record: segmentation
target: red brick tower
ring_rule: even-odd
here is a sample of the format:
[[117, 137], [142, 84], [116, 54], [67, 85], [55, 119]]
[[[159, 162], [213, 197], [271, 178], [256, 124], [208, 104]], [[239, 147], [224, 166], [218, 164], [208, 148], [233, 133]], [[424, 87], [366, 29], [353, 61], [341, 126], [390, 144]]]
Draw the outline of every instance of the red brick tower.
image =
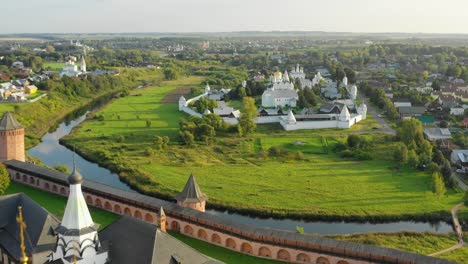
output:
[[205, 208], [206, 202], [208, 198], [201, 190], [196, 181], [194, 176], [191, 174], [182, 192], [176, 195], [177, 204], [181, 206], [191, 208], [200, 211], [204, 212]]
[[16, 120], [10, 112], [6, 112], [0, 122], [0, 163], [9, 160], [14, 160], [25, 161], [24, 131], [24, 127]]

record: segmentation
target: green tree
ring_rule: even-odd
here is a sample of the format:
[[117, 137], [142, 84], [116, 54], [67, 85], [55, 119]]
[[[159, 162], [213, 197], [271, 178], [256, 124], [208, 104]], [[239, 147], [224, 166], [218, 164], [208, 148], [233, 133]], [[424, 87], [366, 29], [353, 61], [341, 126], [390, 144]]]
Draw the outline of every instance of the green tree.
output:
[[9, 187], [10, 183], [10, 177], [8, 172], [6, 168], [3, 163], [0, 163], [0, 195], [4, 194], [7, 188]]
[[179, 133], [181, 140], [185, 145], [189, 146], [193, 146], [195, 141], [195, 138], [193, 134], [189, 131], [185, 130], [186, 131], [182, 131]]
[[166, 80], [175, 80], [179, 78], [179, 73], [175, 68], [169, 67], [170, 68], [165, 68], [163, 72]]
[[418, 120], [413, 118], [409, 119], [407, 119], [403, 120], [401, 127], [398, 131], [398, 135], [402, 142], [406, 144], [409, 148], [411, 148], [410, 146], [416, 145], [416, 146], [421, 144], [424, 140], [422, 123]]
[[155, 148], [159, 150], [163, 148], [163, 138], [160, 136], [155, 136], [154, 142]]
[[407, 146], [401, 143], [396, 146], [394, 150], [393, 155], [395, 162], [402, 164], [406, 163], [408, 160], [408, 151]]
[[408, 151], [408, 163], [410, 167], [416, 168], [419, 164], [419, 158], [414, 149], [412, 149]]
[[246, 135], [255, 131], [256, 127], [255, 119], [257, 116], [257, 109], [255, 105], [255, 101], [253, 98], [249, 97], [244, 97], [243, 99], [243, 103], [244, 109], [239, 119], [239, 123], [242, 129], [242, 135]]
[[439, 172], [434, 172], [432, 175], [432, 190], [434, 194], [440, 198], [441, 197], [445, 194], [446, 190], [444, 182]]

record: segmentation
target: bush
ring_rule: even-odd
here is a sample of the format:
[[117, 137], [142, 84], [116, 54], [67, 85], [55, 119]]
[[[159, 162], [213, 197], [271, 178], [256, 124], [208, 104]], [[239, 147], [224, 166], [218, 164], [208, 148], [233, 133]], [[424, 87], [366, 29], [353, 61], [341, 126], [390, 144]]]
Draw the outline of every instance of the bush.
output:
[[151, 148], [149, 147], [145, 149], [144, 154], [149, 157], [153, 156], [154, 154], [154, 150]]
[[125, 141], [125, 136], [121, 135], [119, 135], [116, 140], [116, 142], [121, 143]]
[[332, 149], [333, 152], [338, 153], [343, 151], [347, 149], [347, 148], [346, 144], [342, 143], [343, 142], [339, 142], [335, 144]]
[[356, 151], [353, 153], [353, 157], [357, 160], [370, 160], [372, 159], [372, 155], [370, 153], [362, 151]]
[[352, 158], [353, 156], [353, 152], [350, 150], [346, 149], [340, 152], [340, 156], [343, 158]]
[[268, 152], [270, 156], [275, 157], [280, 157], [286, 155], [288, 153], [287, 150], [281, 148], [277, 146], [272, 146], [274, 147], [269, 148]]
[[1, 163], [0, 164], [0, 195], [4, 194], [4, 193], [9, 186], [10, 184], [10, 176], [5, 166]]

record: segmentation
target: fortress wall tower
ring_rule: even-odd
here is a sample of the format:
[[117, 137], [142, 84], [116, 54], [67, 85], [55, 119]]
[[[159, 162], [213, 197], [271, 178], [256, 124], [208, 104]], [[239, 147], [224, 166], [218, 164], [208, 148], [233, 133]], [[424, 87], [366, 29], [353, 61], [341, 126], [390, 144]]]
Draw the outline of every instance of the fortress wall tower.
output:
[[208, 198], [201, 190], [194, 176], [191, 174], [184, 188], [181, 193], [176, 196], [177, 204], [181, 206], [191, 208], [200, 211], [204, 212], [205, 208], [206, 202]]
[[25, 131], [23, 126], [14, 118], [12, 113], [6, 112], [0, 122], [0, 163], [9, 160], [14, 160], [25, 161], [25, 152], [24, 139]]

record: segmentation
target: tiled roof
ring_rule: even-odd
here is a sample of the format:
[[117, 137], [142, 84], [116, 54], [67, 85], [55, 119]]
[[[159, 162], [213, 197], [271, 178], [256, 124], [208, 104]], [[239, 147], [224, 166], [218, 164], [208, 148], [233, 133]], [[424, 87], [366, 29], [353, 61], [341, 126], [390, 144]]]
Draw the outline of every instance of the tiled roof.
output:
[[194, 176], [192, 175], [191, 174], [184, 188], [181, 193], [177, 194], [176, 199], [177, 201], [184, 202], [202, 202], [207, 200], [208, 198], [201, 190]]
[[0, 130], [12, 130], [22, 128], [24, 127], [16, 120], [11, 112], [6, 112], [0, 122]]

